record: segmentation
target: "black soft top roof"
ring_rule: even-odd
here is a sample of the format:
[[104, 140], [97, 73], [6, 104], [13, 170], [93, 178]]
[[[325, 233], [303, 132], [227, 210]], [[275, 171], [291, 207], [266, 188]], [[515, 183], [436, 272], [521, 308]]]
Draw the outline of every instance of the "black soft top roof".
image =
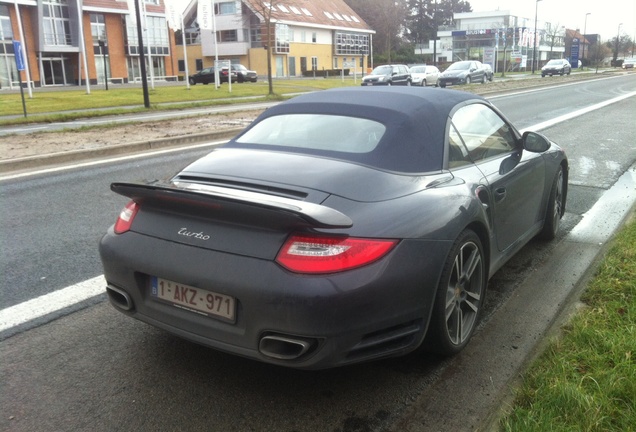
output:
[[[302, 95], [268, 109], [257, 118], [253, 125], [265, 118], [285, 114], [329, 114], [365, 118], [377, 121], [385, 125], [386, 131], [375, 150], [370, 153], [346, 155], [347, 160], [391, 171], [415, 173], [438, 171], [442, 169], [446, 126], [449, 115], [457, 106], [470, 101], [486, 101], [481, 97], [470, 93], [443, 89], [404, 87], [352, 87], [322, 91]], [[343, 154], [331, 154], [327, 151], [313, 150], [307, 152], [322, 156], [343, 159]], [[228, 147], [253, 147], [233, 141], [228, 142]]]

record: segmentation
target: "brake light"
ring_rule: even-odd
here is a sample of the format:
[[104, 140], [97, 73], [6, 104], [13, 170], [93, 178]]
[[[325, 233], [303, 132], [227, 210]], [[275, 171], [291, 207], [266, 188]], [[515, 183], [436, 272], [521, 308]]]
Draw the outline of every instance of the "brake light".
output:
[[285, 243], [277, 256], [276, 261], [285, 268], [293, 272], [310, 274], [339, 272], [367, 265], [383, 257], [397, 244], [398, 240], [370, 239], [340, 237], [330, 236], [292, 235]]
[[138, 204], [133, 201], [130, 201], [121, 212], [115, 224], [114, 229], [115, 234], [121, 234], [129, 231], [133, 221], [139, 209]]

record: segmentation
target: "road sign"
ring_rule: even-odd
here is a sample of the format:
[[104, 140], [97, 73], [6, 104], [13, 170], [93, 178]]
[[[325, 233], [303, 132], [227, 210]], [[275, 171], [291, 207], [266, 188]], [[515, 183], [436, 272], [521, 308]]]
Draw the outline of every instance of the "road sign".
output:
[[19, 71], [24, 71], [25, 69], [25, 65], [22, 50], [21, 41], [14, 40], [13, 42], [15, 58], [17, 69]]

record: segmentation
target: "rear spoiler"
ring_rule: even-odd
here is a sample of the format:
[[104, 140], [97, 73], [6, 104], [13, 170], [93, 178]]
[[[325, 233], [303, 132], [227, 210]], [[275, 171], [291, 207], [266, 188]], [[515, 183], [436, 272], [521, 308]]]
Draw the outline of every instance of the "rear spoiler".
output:
[[225, 187], [184, 182], [175, 182], [170, 184], [162, 183], [111, 183], [111, 191], [130, 198], [138, 204], [177, 201], [193, 205], [221, 203], [241, 204], [252, 207], [282, 212], [301, 218], [313, 226], [319, 228], [347, 228], [352, 226], [353, 222], [349, 217], [338, 211], [329, 207], [321, 205], [268, 194]]

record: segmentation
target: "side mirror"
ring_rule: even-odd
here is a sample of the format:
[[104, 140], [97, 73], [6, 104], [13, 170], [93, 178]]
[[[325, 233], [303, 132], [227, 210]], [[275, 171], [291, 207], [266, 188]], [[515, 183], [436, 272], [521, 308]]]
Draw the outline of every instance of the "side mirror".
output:
[[522, 135], [523, 148], [528, 151], [537, 153], [541, 153], [547, 151], [551, 145], [549, 140], [545, 136], [535, 132], [531, 132], [527, 131]]

